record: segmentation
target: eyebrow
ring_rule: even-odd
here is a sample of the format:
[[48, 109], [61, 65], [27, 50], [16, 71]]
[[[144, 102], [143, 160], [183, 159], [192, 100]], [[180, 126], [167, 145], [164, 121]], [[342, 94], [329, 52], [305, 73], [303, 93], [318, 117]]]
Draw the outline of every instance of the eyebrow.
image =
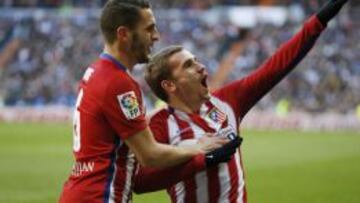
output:
[[194, 59], [193, 58], [189, 58], [191, 59], [187, 59], [183, 64], [182, 67], [188, 67], [192, 65]]
[[154, 22], [150, 23], [150, 24], [146, 26], [146, 29], [151, 29], [156, 27], [156, 23]]

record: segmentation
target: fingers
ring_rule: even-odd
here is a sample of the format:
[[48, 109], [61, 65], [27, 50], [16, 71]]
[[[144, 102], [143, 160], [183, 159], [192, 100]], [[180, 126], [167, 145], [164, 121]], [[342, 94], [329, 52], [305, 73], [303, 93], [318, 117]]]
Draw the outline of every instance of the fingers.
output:
[[223, 145], [229, 142], [230, 140], [224, 137], [209, 137], [205, 136], [201, 138], [200, 137], [199, 142], [200, 144], [213, 143], [215, 143]]
[[219, 164], [220, 163], [228, 162], [231, 159], [232, 155], [233, 154], [234, 154], [236, 150], [234, 149], [226, 149], [223, 147], [220, 148], [215, 150], [214, 150], [206, 154], [206, 165], [209, 167], [211, 167]]
[[216, 137], [216, 134], [214, 133], [206, 133], [205, 136], [208, 137]]
[[227, 138], [223, 137], [217, 137], [213, 138], [215, 140], [213, 141], [219, 144], [224, 145], [230, 142], [231, 141]]
[[239, 147], [242, 141], [242, 138], [238, 136], [237, 136], [231, 140], [227, 138], [221, 137], [208, 138], [207, 142], [202, 142], [203, 147], [203, 150], [208, 152], [215, 149], [222, 147], [224, 147], [225, 150], [229, 150], [234, 149], [234, 150]]
[[210, 151], [221, 147], [230, 142], [231, 141], [225, 138], [213, 137], [215, 138], [211, 138], [207, 140], [207, 144], [204, 144], [208, 146], [208, 151]]
[[203, 144], [201, 148], [201, 149], [206, 152], [210, 152], [211, 151], [222, 147], [223, 145], [224, 144], [213, 143], [209, 143], [205, 145]]
[[242, 141], [242, 138], [238, 136], [235, 137], [235, 138], [228, 143], [219, 148], [216, 149], [210, 152], [206, 153], [206, 163], [208, 167], [211, 167], [220, 163], [229, 162], [227, 161], [231, 160], [233, 154], [236, 153], [237, 149], [240, 145]]

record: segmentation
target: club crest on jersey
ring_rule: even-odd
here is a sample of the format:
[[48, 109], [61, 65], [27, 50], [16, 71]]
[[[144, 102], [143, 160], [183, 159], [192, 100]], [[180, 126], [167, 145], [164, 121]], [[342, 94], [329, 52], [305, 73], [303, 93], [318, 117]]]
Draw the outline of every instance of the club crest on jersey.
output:
[[219, 110], [219, 109], [215, 107], [211, 109], [208, 113], [206, 117], [207, 117], [213, 121], [213, 122], [218, 123], [223, 123], [226, 119], [227, 118], [226, 114]]
[[141, 111], [136, 95], [134, 91], [131, 91], [117, 96], [117, 98], [120, 104], [121, 109], [127, 119], [134, 119], [141, 115]]

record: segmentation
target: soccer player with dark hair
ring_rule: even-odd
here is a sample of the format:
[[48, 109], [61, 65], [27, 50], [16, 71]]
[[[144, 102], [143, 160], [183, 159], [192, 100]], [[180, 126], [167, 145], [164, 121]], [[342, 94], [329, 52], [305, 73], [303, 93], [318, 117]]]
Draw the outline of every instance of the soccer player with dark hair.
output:
[[169, 167], [179, 165], [174, 169], [181, 170], [185, 167], [198, 168], [210, 167], [219, 163], [228, 161], [240, 143], [239, 139], [232, 140], [215, 137], [209, 137], [207, 142], [203, 142], [190, 148], [178, 147], [157, 143], [147, 125], [145, 118], [145, 109], [143, 105], [142, 95], [139, 85], [130, 75], [134, 64], [147, 62], [153, 45], [159, 38], [159, 34], [156, 28], [155, 19], [149, 4], [146, 0], [110, 0], [105, 5], [102, 11], [100, 21], [100, 28], [105, 40], [104, 51], [96, 61], [88, 67], [81, 81], [74, 114], [73, 139], [73, 152], [76, 159], [70, 176], [65, 184], [60, 199], [60, 203], [86, 203], [131, 202], [133, 176], [138, 167], [137, 160], [144, 166]]
[[[193, 54], [180, 46], [172, 46], [164, 49], [152, 57], [146, 70], [145, 79], [155, 94], [161, 99], [168, 103], [168, 108], [162, 109], [152, 116], [150, 123], [151, 129], [158, 141], [167, 144], [178, 145], [183, 140], [195, 140], [200, 138], [206, 133], [216, 133], [220, 136], [237, 136], [241, 121], [249, 110], [267, 93], [287, 75], [305, 56], [311, 49], [329, 21], [335, 16], [347, 1], [343, 0], [330, 0], [320, 11], [305, 22], [303, 28], [284, 44], [266, 61], [255, 71], [245, 78], [233, 82], [211, 93], [210, 94], [206, 83], [207, 73], [203, 64], [199, 62]], [[155, 181], [160, 178], [151, 169], [144, 167], [140, 169], [136, 176], [134, 191], [139, 193], [152, 191], [163, 188], [167, 183], [169, 194], [173, 203], [210, 203], [214, 202], [229, 203], [247, 203], [242, 157], [239, 149], [229, 162], [220, 164], [204, 171], [200, 171], [185, 180], [178, 179], [174, 177], [167, 182]], [[188, 171], [181, 171], [182, 174], [191, 174], [195, 169], [188, 168]]]

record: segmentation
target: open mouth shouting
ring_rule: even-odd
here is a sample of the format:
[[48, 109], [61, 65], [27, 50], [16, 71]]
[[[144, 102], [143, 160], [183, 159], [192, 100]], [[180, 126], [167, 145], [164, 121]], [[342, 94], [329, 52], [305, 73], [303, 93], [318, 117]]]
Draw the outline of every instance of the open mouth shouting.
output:
[[201, 80], [201, 83], [203, 87], [207, 88], [208, 86], [207, 81], [207, 77], [209, 76], [205, 75], [204, 75]]

